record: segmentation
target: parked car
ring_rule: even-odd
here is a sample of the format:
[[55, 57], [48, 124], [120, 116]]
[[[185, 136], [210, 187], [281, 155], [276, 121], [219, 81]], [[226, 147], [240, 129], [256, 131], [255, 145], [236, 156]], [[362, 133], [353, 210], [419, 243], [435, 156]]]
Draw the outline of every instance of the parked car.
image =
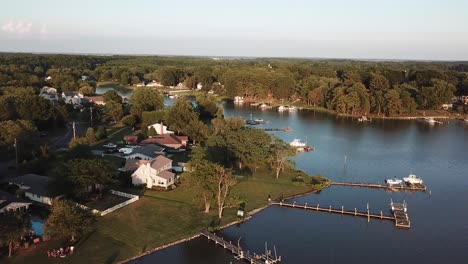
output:
[[108, 144], [103, 145], [103, 147], [108, 148], [116, 148], [117, 146], [117, 145], [112, 143], [108, 143]]

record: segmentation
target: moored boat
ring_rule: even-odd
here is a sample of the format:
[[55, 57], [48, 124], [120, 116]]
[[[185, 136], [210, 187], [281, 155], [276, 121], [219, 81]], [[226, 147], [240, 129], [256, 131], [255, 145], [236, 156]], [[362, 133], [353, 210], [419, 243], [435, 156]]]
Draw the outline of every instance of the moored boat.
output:
[[408, 177], [404, 177], [403, 180], [405, 183], [410, 184], [422, 184], [423, 182], [424, 181], [420, 178], [416, 177], [416, 175], [412, 174], [411, 173]]
[[306, 143], [301, 142], [300, 139], [294, 139], [291, 143], [290, 141], [290, 146], [293, 147], [298, 148], [302, 148], [306, 147]]
[[385, 182], [389, 185], [400, 185], [403, 181], [401, 179], [397, 179], [395, 176], [393, 179], [386, 179]]

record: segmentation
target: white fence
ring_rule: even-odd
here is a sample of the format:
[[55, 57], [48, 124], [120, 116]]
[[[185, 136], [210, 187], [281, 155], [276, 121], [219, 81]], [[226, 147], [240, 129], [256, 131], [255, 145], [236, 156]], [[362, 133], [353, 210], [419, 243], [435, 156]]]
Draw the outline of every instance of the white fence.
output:
[[101, 212], [100, 215], [103, 216], [110, 213], [114, 211], [130, 204], [138, 200], [139, 200], [139, 196], [121, 192], [113, 190], [111, 190], [111, 193], [116, 195], [125, 197], [130, 199], [124, 202], [107, 209]]
[[139, 200], [139, 196], [131, 194], [120, 192], [121, 191], [109, 190], [112, 194], [128, 198], [130, 198], [130, 199], [126, 201], [116, 205], [103, 211], [100, 211], [86, 206], [81, 204], [76, 203], [77, 205], [83, 209], [88, 210], [95, 214], [102, 216], [106, 215], [114, 211], [130, 204], [138, 200]]

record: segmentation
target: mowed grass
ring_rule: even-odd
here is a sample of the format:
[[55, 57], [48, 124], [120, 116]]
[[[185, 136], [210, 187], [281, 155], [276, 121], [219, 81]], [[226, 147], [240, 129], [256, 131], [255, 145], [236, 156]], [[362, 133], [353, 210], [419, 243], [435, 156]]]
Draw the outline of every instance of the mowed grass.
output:
[[[138, 201], [103, 217], [99, 217], [95, 231], [82, 238], [77, 244], [75, 255], [62, 259], [48, 259], [45, 252], [57, 246], [57, 241], [46, 242], [36, 250], [21, 254], [8, 261], [4, 257], [1, 261], [20, 263], [48, 263], [52, 262], [69, 263], [112, 263], [124, 260], [151, 249], [191, 236], [208, 227], [217, 220], [216, 204], [212, 204], [212, 211], [209, 215], [202, 212], [203, 205], [192, 186], [187, 181], [183, 181], [175, 190], [166, 192], [150, 190], [146, 190]], [[295, 184], [290, 180], [302, 172], [290, 171], [285, 173], [277, 180], [273, 174], [267, 170], [259, 170], [253, 176], [239, 177], [239, 183], [234, 187], [232, 194], [246, 202], [246, 211], [265, 206], [268, 202], [269, 194], [273, 199], [314, 190], [318, 187], [307, 184]], [[221, 224], [225, 224], [236, 220], [236, 207], [226, 210]]]

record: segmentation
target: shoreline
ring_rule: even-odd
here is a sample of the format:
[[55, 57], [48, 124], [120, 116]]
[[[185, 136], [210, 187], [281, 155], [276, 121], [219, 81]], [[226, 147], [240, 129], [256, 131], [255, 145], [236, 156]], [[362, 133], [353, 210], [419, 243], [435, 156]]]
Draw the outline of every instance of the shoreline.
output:
[[[178, 240], [146, 251], [137, 255], [122, 261], [117, 262], [120, 264], [128, 263], [130, 261], [138, 259], [156, 252], [165, 249], [182, 243], [187, 242], [200, 237], [201, 233], [197, 233], [197, 234], [184, 238]], [[250, 220], [258, 213], [259, 213], [271, 206], [271, 201], [269, 201], [267, 205], [257, 208], [247, 212], [247, 217], [223, 225], [218, 228], [217, 231], [230, 227], [234, 225], [241, 224]], [[317, 190], [312, 190], [301, 193], [291, 195], [282, 199], [285, 200], [308, 195], [313, 193], [317, 193], [326, 188], [330, 186], [331, 182], [327, 182], [326, 185]]]

